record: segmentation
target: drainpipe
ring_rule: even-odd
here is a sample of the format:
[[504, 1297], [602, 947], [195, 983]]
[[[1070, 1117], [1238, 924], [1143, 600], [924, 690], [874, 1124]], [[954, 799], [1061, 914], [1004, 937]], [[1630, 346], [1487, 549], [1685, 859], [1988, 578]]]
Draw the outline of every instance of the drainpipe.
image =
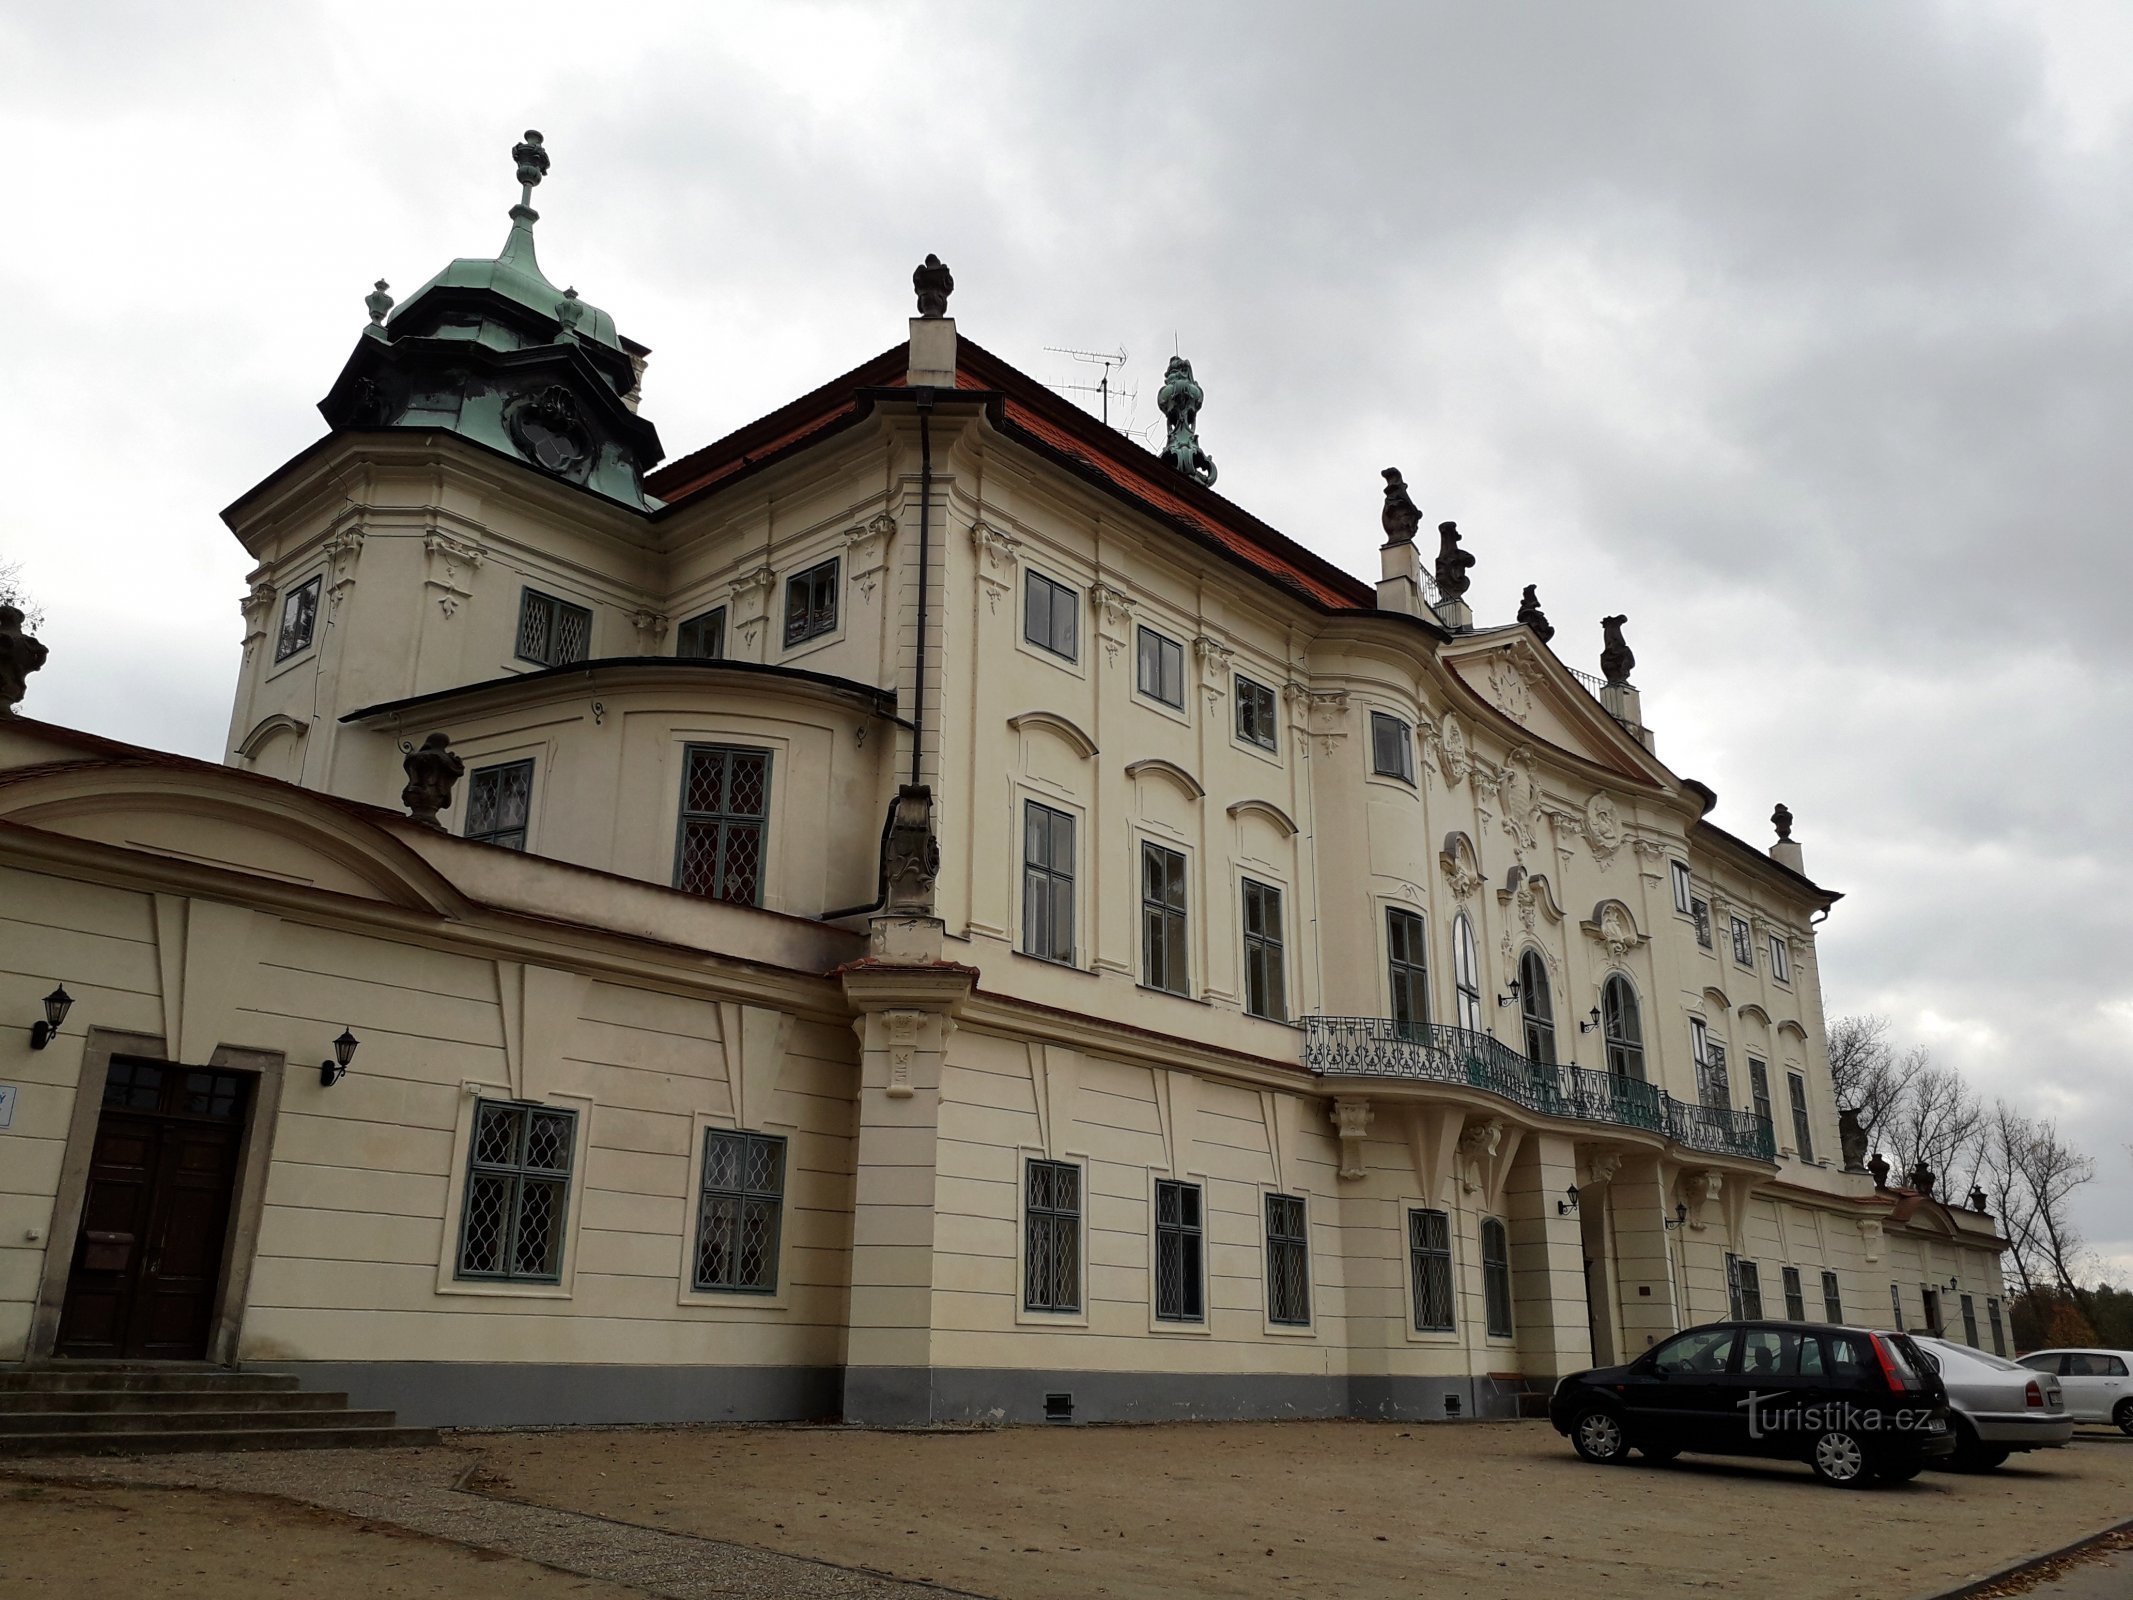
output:
[[927, 641], [929, 622], [931, 461], [930, 440], [930, 416], [936, 391], [930, 387], [919, 387], [914, 395], [920, 426], [921, 464], [921, 487], [919, 573], [914, 703], [911, 718], [913, 737], [909, 783], [916, 787], [922, 783], [922, 758]]

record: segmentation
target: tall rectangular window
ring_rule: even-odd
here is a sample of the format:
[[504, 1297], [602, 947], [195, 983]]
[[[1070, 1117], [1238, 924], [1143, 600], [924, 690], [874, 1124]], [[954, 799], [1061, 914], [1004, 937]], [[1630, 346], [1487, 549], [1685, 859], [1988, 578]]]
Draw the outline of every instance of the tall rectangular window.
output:
[[1987, 1302], [1988, 1324], [1992, 1342], [1992, 1350], [1995, 1355], [2005, 1358], [2007, 1354], [2000, 1304], [1998, 1298], [1988, 1297]]
[[569, 665], [588, 659], [592, 616], [589, 609], [528, 588], [523, 590], [515, 654], [517, 658], [548, 666]]
[[1413, 743], [1410, 727], [1404, 720], [1386, 713], [1373, 711], [1370, 716], [1372, 772], [1376, 775], [1392, 777], [1411, 784], [1415, 781]]
[[1754, 1113], [1766, 1121], [1772, 1121], [1772, 1107], [1766, 1062], [1750, 1056], [1748, 1063], [1751, 1085], [1751, 1094]]
[[682, 622], [678, 630], [676, 654], [678, 658], [722, 659], [724, 654], [726, 607], [719, 606]]
[[1236, 734], [1239, 739], [1270, 751], [1277, 748], [1276, 698], [1273, 689], [1237, 674], [1233, 680], [1236, 703]]
[[1390, 1015], [1401, 1035], [1418, 1038], [1429, 1022], [1428, 981], [1424, 919], [1418, 914], [1398, 908], [1388, 908], [1387, 918]]
[[1246, 1009], [1252, 1015], [1279, 1021], [1287, 1021], [1281, 892], [1276, 888], [1247, 879], [1243, 883], [1243, 902]]
[[1039, 1312], [1072, 1313], [1081, 1310], [1080, 1229], [1080, 1168], [1075, 1164], [1033, 1159], [1026, 1162], [1024, 1309]]
[[1803, 1283], [1800, 1269], [1795, 1266], [1784, 1266], [1781, 1270], [1781, 1280], [1785, 1303], [1785, 1315], [1790, 1321], [1806, 1321]]
[[1975, 1305], [1973, 1295], [1964, 1292], [1959, 1298], [1959, 1307], [1962, 1320], [1965, 1343], [1974, 1348], [1982, 1348], [1979, 1338]]
[[776, 1292], [787, 1142], [782, 1137], [707, 1128], [701, 1167], [697, 1240], [693, 1284], [696, 1289], [768, 1293]]
[[769, 751], [730, 747], [690, 745], [685, 749], [675, 887], [706, 898], [753, 905], [760, 903], [767, 828], [767, 802], [771, 755]]
[[839, 558], [832, 558], [793, 575], [788, 581], [783, 644], [788, 648], [836, 630], [838, 615], [838, 596]]
[[1703, 898], [1692, 898], [1690, 912], [1695, 928], [1697, 942], [1700, 947], [1707, 950], [1713, 949], [1714, 945], [1709, 905]]
[[1813, 1146], [1804, 1075], [1791, 1072], [1788, 1076], [1791, 1116], [1798, 1158], [1803, 1164], [1814, 1160]]
[[1196, 1184], [1173, 1180], [1156, 1181], [1155, 1265], [1156, 1315], [1159, 1320], [1197, 1323], [1204, 1320], [1204, 1232], [1201, 1188]]
[[1138, 629], [1138, 661], [1137, 684], [1139, 692], [1162, 703], [1181, 709], [1184, 705], [1183, 650], [1181, 644], [1143, 626]]
[[1279, 1325], [1308, 1326], [1311, 1317], [1309, 1255], [1305, 1201], [1299, 1197], [1271, 1193], [1265, 1200], [1268, 1321]]
[[1841, 1292], [1837, 1272], [1825, 1269], [1821, 1275], [1825, 1319], [1831, 1323], [1841, 1324], [1844, 1320]]
[[1690, 1021], [1692, 1036], [1692, 1059], [1696, 1065], [1700, 1103], [1707, 1108], [1717, 1110], [1730, 1110], [1732, 1106], [1724, 1045], [1710, 1038], [1705, 1019], [1692, 1017]]
[[1692, 884], [1690, 868], [1686, 862], [1675, 860], [1670, 863], [1673, 903], [1675, 911], [1684, 915], [1691, 914]]
[[1758, 1263], [1737, 1257], [1735, 1265], [1740, 1317], [1749, 1320], [1760, 1320], [1764, 1315]]
[[1900, 1332], [1905, 1331], [1904, 1313], [1900, 1285], [1892, 1282], [1890, 1286], [1890, 1297], [1894, 1330]]
[[475, 1104], [456, 1270], [458, 1278], [537, 1282], [559, 1282], [574, 1148], [576, 1112], [527, 1103], [478, 1099]]
[[1142, 900], [1143, 982], [1147, 987], [1177, 994], [1190, 993], [1186, 911], [1186, 858], [1183, 854], [1146, 841], [1142, 847]]
[[1782, 935], [1772, 932], [1768, 941], [1771, 974], [1776, 981], [1789, 984], [1790, 978], [1788, 947]]
[[1074, 960], [1075, 907], [1074, 900], [1075, 860], [1074, 819], [1068, 814], [1034, 801], [1026, 801], [1023, 876], [1023, 952], [1047, 960], [1071, 964]]
[[475, 769], [470, 775], [464, 838], [521, 851], [526, 847], [534, 764], [530, 759]]
[[1730, 919], [1733, 959], [1738, 964], [1752, 969], [1754, 957], [1751, 926], [1745, 919], [1734, 917]]
[[1024, 637], [1029, 643], [1069, 661], [1077, 660], [1079, 595], [1076, 591], [1031, 569], [1026, 572], [1024, 616]]
[[1486, 1333], [1491, 1337], [1508, 1338], [1513, 1337], [1513, 1305], [1506, 1226], [1499, 1218], [1483, 1218], [1480, 1229], [1483, 1273]]
[[277, 638], [274, 659], [278, 663], [298, 654], [313, 642], [322, 583], [322, 575], [313, 577], [290, 592], [284, 599]]
[[1456, 1326], [1449, 1214], [1442, 1211], [1412, 1208], [1408, 1211], [1413, 1326], [1419, 1332], [1453, 1331]]

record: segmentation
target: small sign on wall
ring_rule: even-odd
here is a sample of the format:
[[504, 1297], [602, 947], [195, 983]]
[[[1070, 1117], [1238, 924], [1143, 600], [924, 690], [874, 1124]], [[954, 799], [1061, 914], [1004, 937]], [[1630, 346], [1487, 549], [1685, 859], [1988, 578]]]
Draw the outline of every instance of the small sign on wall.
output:
[[17, 1086], [6, 1084], [0, 1084], [0, 1131], [5, 1131], [11, 1127], [17, 1096]]

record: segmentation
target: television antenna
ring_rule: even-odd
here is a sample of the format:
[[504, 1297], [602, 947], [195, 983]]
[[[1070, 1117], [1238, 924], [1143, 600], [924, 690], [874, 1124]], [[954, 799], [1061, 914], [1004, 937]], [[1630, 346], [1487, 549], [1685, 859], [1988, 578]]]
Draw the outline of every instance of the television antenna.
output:
[[[1130, 406], [1138, 399], [1137, 390], [1114, 383], [1114, 374], [1122, 369], [1128, 361], [1128, 352], [1123, 346], [1112, 352], [1087, 351], [1063, 347], [1044, 347], [1047, 353], [1060, 354], [1085, 364], [1099, 366], [1102, 372], [1095, 384], [1048, 384], [1057, 391], [1096, 396], [1100, 418], [1108, 427], [1111, 398], [1115, 394]], [[1122, 425], [1120, 431], [1132, 436], [1134, 429]]]

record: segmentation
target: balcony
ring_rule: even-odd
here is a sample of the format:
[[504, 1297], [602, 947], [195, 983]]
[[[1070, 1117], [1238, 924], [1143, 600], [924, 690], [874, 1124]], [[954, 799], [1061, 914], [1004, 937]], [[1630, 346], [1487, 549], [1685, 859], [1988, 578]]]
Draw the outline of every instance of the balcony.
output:
[[1389, 1019], [1315, 1016], [1303, 1019], [1305, 1065], [1318, 1077], [1440, 1083], [1478, 1089], [1541, 1115], [1654, 1133], [1688, 1149], [1767, 1162], [1776, 1160], [1771, 1121], [1755, 1114], [1678, 1101], [1651, 1084], [1602, 1071], [1535, 1062], [1490, 1035], [1441, 1025], [1399, 1023]]

